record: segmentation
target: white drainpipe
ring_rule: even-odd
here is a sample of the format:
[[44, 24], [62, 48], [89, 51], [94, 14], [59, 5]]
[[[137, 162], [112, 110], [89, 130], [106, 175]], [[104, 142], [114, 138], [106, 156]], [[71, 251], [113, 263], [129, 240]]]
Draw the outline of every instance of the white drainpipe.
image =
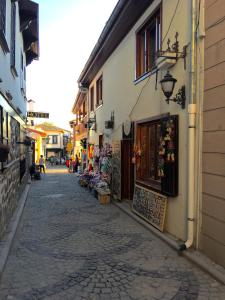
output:
[[180, 246], [181, 251], [191, 247], [193, 243], [194, 237], [194, 233], [195, 201], [196, 197], [195, 188], [195, 145], [196, 123], [196, 83], [197, 85], [196, 78], [196, 31], [196, 0], [192, 0], [192, 18], [191, 41], [191, 60], [190, 83], [190, 99], [188, 107], [188, 202], [187, 225], [187, 239], [185, 243]]

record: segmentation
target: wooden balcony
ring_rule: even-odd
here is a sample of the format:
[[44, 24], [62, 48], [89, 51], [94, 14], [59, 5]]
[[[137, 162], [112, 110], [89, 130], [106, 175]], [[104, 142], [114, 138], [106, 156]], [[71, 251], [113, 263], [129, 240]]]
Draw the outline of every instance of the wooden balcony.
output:
[[74, 140], [77, 141], [78, 141], [84, 138], [87, 138], [87, 132], [88, 134], [87, 128], [85, 128], [86, 121], [85, 123], [84, 121], [80, 123], [75, 126], [74, 131]]

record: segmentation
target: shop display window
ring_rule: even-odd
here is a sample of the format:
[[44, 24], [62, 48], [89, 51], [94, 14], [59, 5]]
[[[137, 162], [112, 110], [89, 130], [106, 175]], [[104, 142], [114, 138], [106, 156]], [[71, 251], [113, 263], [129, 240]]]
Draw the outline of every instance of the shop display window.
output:
[[178, 192], [178, 116], [169, 116], [150, 121], [138, 122], [136, 126], [136, 140], [134, 148], [134, 154], [136, 165], [136, 181], [141, 184], [170, 196], [176, 196]]

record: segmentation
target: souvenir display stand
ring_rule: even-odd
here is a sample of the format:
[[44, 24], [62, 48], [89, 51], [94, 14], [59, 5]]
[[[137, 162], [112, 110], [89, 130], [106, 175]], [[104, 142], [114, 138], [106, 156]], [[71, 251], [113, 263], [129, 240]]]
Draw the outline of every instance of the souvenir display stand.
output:
[[79, 176], [79, 183], [81, 186], [89, 188], [90, 192], [92, 192], [98, 199], [101, 204], [106, 204], [110, 203], [110, 189], [111, 181], [112, 167], [111, 163], [112, 157], [112, 148], [110, 144], [105, 144], [100, 150], [98, 146], [88, 145], [88, 166]]

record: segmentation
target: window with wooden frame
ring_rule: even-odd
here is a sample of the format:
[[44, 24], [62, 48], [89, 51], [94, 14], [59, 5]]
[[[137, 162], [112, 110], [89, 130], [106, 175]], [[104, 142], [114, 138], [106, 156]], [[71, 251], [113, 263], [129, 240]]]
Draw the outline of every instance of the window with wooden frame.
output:
[[0, 0], [0, 44], [3, 49], [5, 52], [9, 52], [10, 51], [7, 43], [6, 36], [6, 0]]
[[96, 107], [97, 107], [101, 104], [102, 104], [103, 99], [102, 94], [102, 88], [103, 80], [102, 76], [97, 80], [96, 85]]
[[79, 115], [78, 119], [78, 123], [81, 122], [83, 117], [81, 109], [80, 108], [78, 115]]
[[87, 113], [87, 102], [85, 99], [82, 105], [83, 118], [84, 117], [85, 117]]
[[10, 142], [11, 147], [11, 151], [10, 152], [12, 159], [15, 159], [20, 157], [20, 144], [16, 143], [20, 141], [20, 134], [21, 130], [20, 129], [20, 125], [18, 121], [12, 117], [10, 117], [10, 122], [8, 126], [9, 129], [10, 127], [10, 136], [11, 144]]
[[161, 180], [159, 176], [157, 171], [158, 161], [158, 154], [160, 131], [160, 120], [144, 123], [142, 123], [137, 125], [137, 149], [135, 149], [137, 155], [139, 159], [139, 162], [137, 170], [137, 179], [143, 181], [152, 186], [156, 188], [159, 188], [161, 184]]
[[1, 167], [4, 168], [8, 163], [16, 158], [14, 154], [14, 149], [19, 147], [17, 143], [16, 145], [17, 140], [17, 136], [14, 135], [12, 138], [11, 127], [11, 121], [12, 117], [0, 106], [0, 142], [4, 144], [4, 145], [8, 145], [10, 147], [10, 151], [8, 155], [7, 159], [5, 162], [1, 163]]
[[0, 29], [4, 35], [7, 33], [5, 32], [6, 30], [6, 0], [0, 0]]
[[3, 109], [0, 105], [0, 142], [3, 143]]
[[91, 87], [90, 92], [90, 111], [94, 111], [94, 87]]
[[138, 122], [136, 126], [136, 140], [134, 150], [134, 154], [136, 158], [136, 181], [140, 184], [151, 188], [171, 197], [177, 196], [178, 192], [178, 116], [169, 116], [159, 119], [141, 123]]
[[136, 34], [136, 79], [151, 71], [155, 68], [156, 58], [157, 51], [160, 50], [161, 44], [161, 11], [159, 8], [142, 27]]
[[57, 135], [53, 135], [52, 138], [52, 144], [58, 144], [58, 136]]

